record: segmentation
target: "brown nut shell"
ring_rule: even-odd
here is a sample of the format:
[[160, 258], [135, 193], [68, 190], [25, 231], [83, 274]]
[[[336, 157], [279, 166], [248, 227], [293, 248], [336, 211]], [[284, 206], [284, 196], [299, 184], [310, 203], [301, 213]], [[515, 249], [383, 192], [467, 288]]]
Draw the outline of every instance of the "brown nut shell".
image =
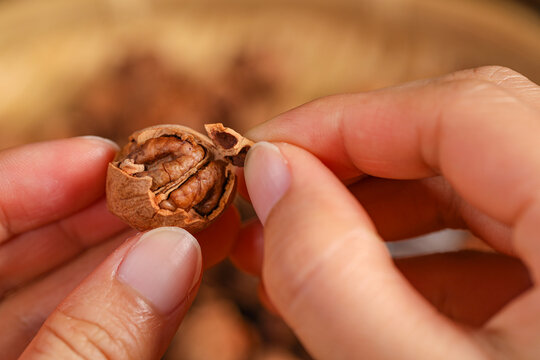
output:
[[[109, 164], [106, 184], [107, 202], [109, 210], [137, 229], [142, 231], [162, 226], [179, 226], [193, 233], [203, 230], [218, 217], [232, 201], [235, 194], [236, 180], [230, 154], [224, 155], [219, 148], [206, 136], [187, 127], [176, 125], [158, 125], [135, 132], [129, 138], [129, 142], [117, 155], [114, 161]], [[220, 129], [230, 130], [219, 124], [215, 124]], [[244, 139], [237, 132], [239, 143]], [[236, 161], [237, 166], [244, 163]]]
[[214, 124], [205, 124], [205, 129], [213, 143], [216, 145], [222, 155], [235, 166], [244, 166], [245, 159], [248, 151], [254, 143], [250, 140], [244, 137], [232, 129], [225, 127], [220, 123]]

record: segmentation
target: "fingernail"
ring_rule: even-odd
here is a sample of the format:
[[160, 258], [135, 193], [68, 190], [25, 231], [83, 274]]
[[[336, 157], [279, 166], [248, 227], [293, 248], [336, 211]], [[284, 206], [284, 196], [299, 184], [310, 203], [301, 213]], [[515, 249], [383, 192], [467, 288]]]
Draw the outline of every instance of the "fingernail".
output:
[[117, 150], [119, 150], [120, 149], [118, 145], [113, 141], [109, 139], [97, 136], [92, 135], [89, 135], [85, 136], [81, 136], [78, 138], [83, 139], [98, 142], [107, 144], [107, 145], [111, 146]]
[[291, 181], [291, 176], [289, 168], [286, 161], [278, 147], [273, 144], [266, 142], [257, 142], [250, 150], [247, 156], [244, 174], [248, 191], [254, 208], [260, 220], [264, 224], [271, 210], [289, 188]]
[[156, 308], [160, 313], [165, 314], [169, 313], [182, 303], [189, 293], [196, 285], [200, 277], [202, 266], [202, 257], [200, 247], [197, 241], [190, 233], [183, 229], [175, 227], [163, 227], [149, 231], [142, 236], [125, 257], [118, 270], [117, 278], [134, 289]]

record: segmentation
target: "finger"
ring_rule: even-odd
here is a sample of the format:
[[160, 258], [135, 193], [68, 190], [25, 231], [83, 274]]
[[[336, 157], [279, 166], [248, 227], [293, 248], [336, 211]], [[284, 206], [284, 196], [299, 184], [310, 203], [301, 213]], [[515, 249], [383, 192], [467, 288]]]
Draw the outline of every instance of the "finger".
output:
[[[469, 229], [477, 236], [483, 239], [488, 239], [490, 244], [498, 251], [510, 255], [514, 255], [512, 248], [508, 246], [511, 235], [511, 228], [483, 214], [459, 197], [442, 177], [435, 177], [426, 179], [405, 181], [401, 180], [392, 180], [368, 177], [348, 187], [351, 192], [364, 208], [373, 222], [378, 233], [385, 241], [395, 241], [409, 238], [447, 228]], [[259, 221], [255, 221], [242, 228], [238, 239], [231, 253], [231, 260], [240, 269], [256, 276], [260, 276], [262, 266], [263, 250], [263, 239], [262, 226]]]
[[[76, 259], [48, 273], [43, 277], [37, 279], [21, 288], [14, 289], [0, 304], [0, 329], [5, 335], [0, 340], [0, 352], [7, 358], [17, 358], [44, 321], [59, 303], [98, 265], [117, 247], [125, 240], [128, 234], [134, 235], [134, 229], [124, 232], [105, 242], [100, 242], [79, 255]], [[204, 266], [209, 267], [226, 257], [239, 225], [239, 221], [236, 211], [232, 208], [224, 213], [211, 227], [197, 235], [202, 250]]]
[[249, 195], [245, 182], [243, 168], [239, 168], [236, 170], [237, 180], [238, 178], [237, 185], [237, 189], [238, 193], [241, 197], [249, 202], [250, 202]]
[[[94, 245], [125, 229], [126, 225], [120, 221], [108, 211], [102, 200], [68, 217], [42, 226], [14, 237], [5, 243], [0, 245], [0, 295], [64, 263], [89, 247]], [[205, 265], [209, 267], [226, 257], [235, 238], [239, 225], [239, 220], [235, 210], [230, 210], [217, 222], [219, 225], [198, 235], [202, 245], [205, 261]], [[101, 141], [92, 139], [89, 141]], [[220, 241], [214, 241], [217, 237]], [[33, 249], [29, 253], [28, 249]], [[105, 145], [109, 146], [107, 141]]]
[[[485, 333], [486, 339], [493, 349], [498, 349], [506, 358], [535, 359], [540, 353], [540, 342], [538, 341], [540, 312], [540, 288], [536, 286], [534, 288], [508, 305], [504, 310], [494, 316], [485, 327]], [[527, 254], [526, 258], [533, 264], [540, 265], [540, 255], [538, 251], [538, 241], [540, 237], [540, 204], [534, 200], [523, 213], [514, 230], [513, 238], [517, 248], [517, 252], [521, 254]], [[534, 283], [538, 276], [537, 267], [529, 266]]]
[[514, 298], [530, 288], [532, 284], [526, 268], [522, 263], [514, 258], [492, 253], [469, 251], [463, 251], [455, 253], [438, 254], [409, 258], [397, 259], [395, 263], [412, 285], [442, 313], [451, 318], [469, 325], [477, 326], [482, 325]]
[[[439, 254], [410, 258], [403, 258], [395, 260], [398, 267], [417, 290], [426, 298], [442, 313], [449, 317], [470, 325], [481, 325], [513, 298], [531, 286], [531, 282], [526, 269], [521, 262], [513, 258], [490, 253], [464, 251], [456, 254]], [[245, 226], [231, 254], [231, 261], [240, 269], [260, 278], [262, 269], [263, 245], [262, 225], [257, 221]], [[259, 297], [267, 309], [277, 313], [267, 296], [262, 284], [259, 288]], [[382, 214], [366, 206], [366, 210], [378, 229], [377, 221]], [[396, 227], [408, 227], [400, 220], [398, 225], [392, 224], [390, 231], [395, 231]], [[386, 213], [380, 220], [394, 219], [393, 214]]]
[[203, 264], [204, 268], [208, 268], [225, 259], [229, 254], [238, 236], [240, 229], [240, 217], [235, 207], [231, 206], [208, 228], [195, 235], [201, 247], [203, 255]]
[[109, 255], [127, 238], [134, 235], [135, 231], [131, 230], [122, 233], [109, 240], [89, 249], [72, 261], [9, 293], [0, 303], [0, 330], [3, 335], [0, 339], [0, 352], [7, 359], [17, 359], [35, 335], [45, 320], [65, 297]]
[[540, 87], [529, 79], [517, 72], [509, 68], [498, 66], [484, 66], [482, 67], [460, 71], [446, 76], [442, 78], [443, 81], [452, 80], [457, 80], [476, 79], [489, 81], [513, 93], [538, 108], [540, 108]]
[[231, 252], [230, 256], [232, 263], [240, 269], [252, 275], [261, 277], [261, 273], [263, 258], [263, 250], [264, 246], [263, 237], [263, 229], [261, 224], [257, 219], [244, 225], [241, 230], [237, 240]]
[[[67, 218], [17, 236], [4, 244], [0, 245], [0, 296], [11, 289], [18, 287], [38, 276], [60, 266], [85, 250], [108, 239], [121, 231], [125, 230], [127, 226], [107, 210], [105, 201], [102, 200]], [[202, 249], [205, 268], [210, 267], [227, 257], [239, 231], [240, 221], [236, 210], [231, 207], [209, 228], [197, 235]]]
[[[398, 179], [420, 178], [442, 174], [461, 197], [477, 209], [498, 221], [509, 225], [516, 224], [538, 196], [540, 185], [540, 154], [537, 150], [537, 140], [540, 133], [539, 112], [503, 88], [486, 81], [472, 80], [460, 80], [411, 85], [367, 94], [337, 96], [319, 100], [285, 114], [259, 128], [249, 135], [256, 140], [262, 138], [293, 143], [316, 154], [340, 176], [357, 175], [364, 172], [374, 176]], [[522, 253], [530, 266], [540, 270], [540, 266], [527, 259], [531, 254]]]
[[3, 175], [0, 179], [0, 243], [17, 234], [34, 229], [72, 214], [93, 203], [104, 194], [104, 184], [107, 164], [113, 157], [117, 149], [116, 145], [105, 139], [94, 137], [81, 137], [26, 145], [0, 152], [0, 171]]
[[391, 257], [367, 215], [344, 185], [312, 155], [294, 146], [282, 144], [278, 147], [264, 142], [255, 145], [249, 152], [245, 172], [247, 186], [255, 209], [264, 226], [265, 245], [263, 267], [263, 280], [270, 299], [313, 356], [319, 359], [338, 359], [353, 358], [360, 354], [366, 358], [393, 359], [398, 352], [401, 359], [417, 359], [419, 354], [426, 358], [473, 358], [481, 353], [478, 345], [469, 340], [465, 332], [438, 315], [404, 280], [394, 267]]
[[374, 223], [381, 237], [387, 241], [392, 241], [405, 239], [447, 228], [468, 229], [481, 238], [489, 242], [494, 249], [510, 255], [515, 255], [510, 245], [511, 231], [510, 227], [486, 215], [472, 206], [458, 195], [442, 176], [418, 180], [393, 180], [367, 177], [348, 188], [365, 209]]
[[260, 282], [257, 287], [257, 294], [259, 299], [261, 303], [265, 308], [266, 310], [275, 315], [279, 315], [279, 313], [268, 296], [268, 295], [266, 291], [262, 282]]
[[63, 264], [87, 249], [109, 239], [116, 234], [126, 229], [126, 225], [107, 210], [105, 200], [102, 199], [73, 215], [36, 229], [21, 234], [0, 245], [0, 296], [11, 289], [22, 285], [28, 281]]
[[188, 232], [178, 228], [160, 228], [148, 232], [139, 238], [132, 239], [115, 252], [72, 293], [60, 305], [48, 319], [22, 355], [21, 359], [32, 358], [37, 355], [55, 358], [78, 357], [87, 358], [133, 358], [160, 359], [180, 323], [192, 300], [200, 279], [202, 267], [202, 257], [198, 243]]

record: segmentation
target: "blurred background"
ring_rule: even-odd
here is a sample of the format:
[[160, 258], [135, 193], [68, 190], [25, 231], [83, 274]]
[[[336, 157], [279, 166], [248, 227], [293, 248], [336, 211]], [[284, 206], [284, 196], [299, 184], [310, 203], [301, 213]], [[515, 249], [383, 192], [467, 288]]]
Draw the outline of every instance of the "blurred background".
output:
[[[130, 133], [145, 126], [161, 123], [179, 123], [198, 129], [206, 122], [220, 122], [242, 131], [304, 102], [329, 94], [370, 90], [416, 79], [437, 76], [460, 69], [484, 65], [506, 65], [524, 74], [536, 82], [540, 83], [540, 0], [507, 1], [501, 0], [233, 0], [229, 1], [149, 0], [24, 0], [0, 0], [0, 149], [30, 142], [70, 136], [91, 134], [111, 138], [122, 145]], [[263, 310], [256, 296], [257, 280], [224, 263], [207, 272], [197, 301], [166, 355], [165, 359], [276, 360], [310, 359], [290, 330], [276, 317]], [[479, 246], [467, 233], [446, 232], [390, 247], [395, 255], [450, 249], [465, 246]]]

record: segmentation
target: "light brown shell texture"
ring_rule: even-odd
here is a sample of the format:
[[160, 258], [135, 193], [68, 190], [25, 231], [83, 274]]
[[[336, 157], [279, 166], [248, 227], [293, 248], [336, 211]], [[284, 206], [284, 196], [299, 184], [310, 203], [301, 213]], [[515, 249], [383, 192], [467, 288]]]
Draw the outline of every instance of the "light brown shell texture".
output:
[[179, 226], [194, 234], [207, 227], [224, 211], [234, 198], [236, 186], [235, 166], [243, 166], [246, 154], [253, 142], [245, 138], [235, 131], [219, 123], [204, 125], [209, 137], [190, 128], [179, 125], [159, 125], [143, 129], [132, 134], [128, 143], [108, 166], [106, 189], [108, 209], [137, 230], [143, 231], [163, 226]]

